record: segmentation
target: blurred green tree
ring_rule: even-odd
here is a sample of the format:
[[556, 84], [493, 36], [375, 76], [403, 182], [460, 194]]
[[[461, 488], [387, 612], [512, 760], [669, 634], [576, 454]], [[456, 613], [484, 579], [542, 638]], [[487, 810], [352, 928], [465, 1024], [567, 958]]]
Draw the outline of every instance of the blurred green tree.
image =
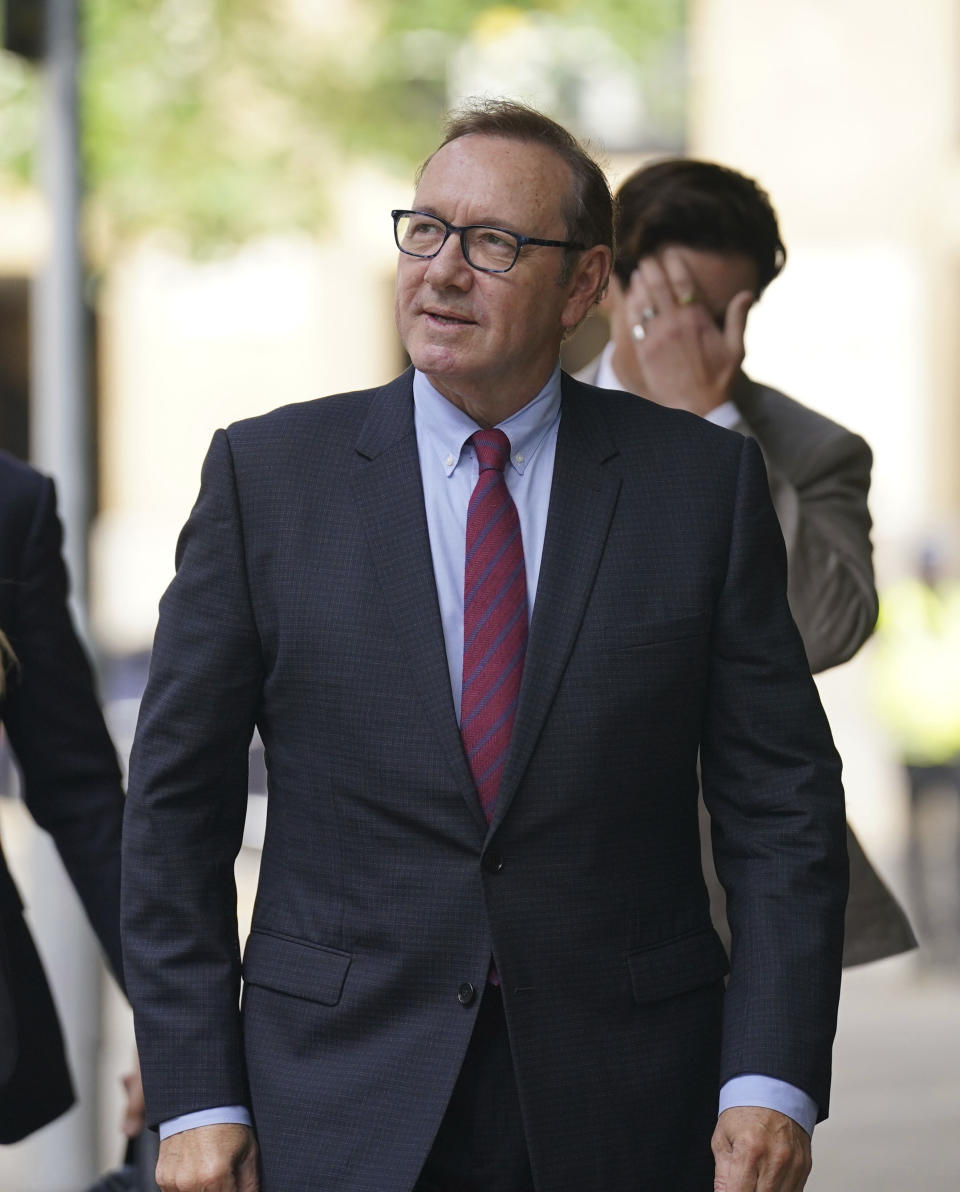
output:
[[[195, 252], [223, 248], [275, 229], [316, 228], [346, 154], [372, 157], [407, 170], [435, 144], [439, 121], [456, 89], [455, 66], [474, 79], [473, 67], [539, 46], [542, 60], [533, 87], [550, 75], [548, 108], [576, 126], [578, 96], [614, 55], [619, 79], [649, 80], [645, 107], [651, 142], [675, 139], [683, 116], [676, 48], [683, 28], [683, 0], [542, 0], [493, 5], [483, 0], [237, 0], [86, 0], [82, 5], [81, 113], [85, 182], [96, 223], [109, 245], [156, 226], [178, 231]], [[37, 68], [0, 53], [0, 175], [29, 181], [36, 133]], [[663, 60], [674, 61], [673, 81], [660, 88]]]

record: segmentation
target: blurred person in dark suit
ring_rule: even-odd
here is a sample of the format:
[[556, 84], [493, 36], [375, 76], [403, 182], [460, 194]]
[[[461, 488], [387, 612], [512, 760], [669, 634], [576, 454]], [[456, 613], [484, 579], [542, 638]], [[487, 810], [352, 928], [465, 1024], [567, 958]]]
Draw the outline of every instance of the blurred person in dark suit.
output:
[[[61, 532], [53, 481], [4, 452], [0, 456], [0, 718], [19, 768], [24, 803], [38, 824], [50, 833], [118, 982], [123, 983], [119, 926], [120, 844], [123, 802], [120, 768], [97, 701], [89, 663], [79, 642], [67, 606], [67, 577], [61, 554]], [[43, 968], [24, 918], [22, 901], [0, 851], [0, 1142], [13, 1143], [64, 1113], [75, 1100], [59, 1022]], [[140, 1122], [130, 1121], [130, 1133], [137, 1133]]]
[[[657, 161], [632, 173], [617, 190], [616, 261], [605, 308], [610, 320], [610, 340], [602, 353], [576, 375], [597, 386], [634, 392], [665, 406], [684, 409], [756, 440], [764, 457], [772, 497], [787, 548], [789, 603], [814, 674], [849, 660], [870, 635], [877, 617], [868, 503], [872, 457], [868, 444], [859, 436], [782, 393], [751, 379], [743, 370], [745, 329], [749, 310], [784, 267], [786, 253], [771, 200], [755, 181], [729, 168], [706, 161], [678, 158]], [[850, 881], [843, 960], [847, 967], [909, 950], [917, 944], [905, 914], [870, 862], [849, 826]], [[716, 922], [727, 939], [724, 890], [716, 878], [705, 825], [704, 858]]]
[[[384, 387], [287, 407], [215, 433], [161, 613], [133, 754], [124, 830], [124, 950], [151, 1121], [161, 1123], [160, 1187], [223, 1192], [596, 1192], [640, 1188], [733, 1192], [796, 1192], [806, 1181], [813, 1121], [827, 1114], [847, 878], [839, 763], [787, 602], [784, 548], [756, 443], [686, 414], [580, 383], [559, 370], [559, 348], [605, 288], [612, 259], [612, 202], [602, 171], [561, 127], [522, 105], [489, 102], [456, 114], [419, 176], [411, 209], [392, 212], [399, 255], [395, 317], [413, 367]], [[233, 868], [245, 824], [247, 748], [256, 724], [265, 746], [270, 787], [253, 927], [241, 961]], [[717, 827], [717, 864], [731, 892], [732, 963], [712, 927], [699, 857], [697, 760]]]

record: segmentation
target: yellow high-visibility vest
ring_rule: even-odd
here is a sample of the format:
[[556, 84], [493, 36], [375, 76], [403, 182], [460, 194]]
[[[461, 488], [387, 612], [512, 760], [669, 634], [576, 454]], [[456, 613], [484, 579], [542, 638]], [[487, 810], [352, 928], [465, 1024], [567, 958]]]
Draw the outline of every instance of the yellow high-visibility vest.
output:
[[960, 756], [960, 583], [947, 581], [932, 587], [918, 579], [907, 579], [886, 590], [881, 599], [873, 654], [872, 701], [878, 717], [889, 732], [903, 760], [915, 764], [938, 764]]

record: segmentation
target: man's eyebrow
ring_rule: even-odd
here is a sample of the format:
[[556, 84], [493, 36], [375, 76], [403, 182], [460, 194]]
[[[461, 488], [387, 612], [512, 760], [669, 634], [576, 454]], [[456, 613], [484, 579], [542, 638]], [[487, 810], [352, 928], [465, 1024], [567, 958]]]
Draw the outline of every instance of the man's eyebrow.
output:
[[[490, 227], [520, 235], [509, 221], [505, 221], [493, 215], [471, 220], [469, 224], [461, 226], [473, 226]], [[437, 207], [431, 204], [425, 203], [410, 209], [439, 218], [444, 219]]]

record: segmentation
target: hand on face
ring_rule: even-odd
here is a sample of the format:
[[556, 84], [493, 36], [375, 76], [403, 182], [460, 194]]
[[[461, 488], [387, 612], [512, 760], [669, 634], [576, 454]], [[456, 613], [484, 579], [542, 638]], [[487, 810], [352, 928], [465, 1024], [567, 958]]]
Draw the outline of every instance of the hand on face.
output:
[[[657, 256], [644, 258], [634, 272], [623, 302], [622, 320], [626, 334], [621, 336], [615, 368], [628, 353], [626, 372], [639, 393], [659, 403], [703, 415], [730, 399], [734, 381], [744, 357], [744, 337], [747, 315], [756, 295], [746, 285], [730, 295], [730, 288], [750, 279], [744, 276], [743, 259], [670, 246]], [[701, 260], [711, 293], [691, 269], [691, 262]]]

